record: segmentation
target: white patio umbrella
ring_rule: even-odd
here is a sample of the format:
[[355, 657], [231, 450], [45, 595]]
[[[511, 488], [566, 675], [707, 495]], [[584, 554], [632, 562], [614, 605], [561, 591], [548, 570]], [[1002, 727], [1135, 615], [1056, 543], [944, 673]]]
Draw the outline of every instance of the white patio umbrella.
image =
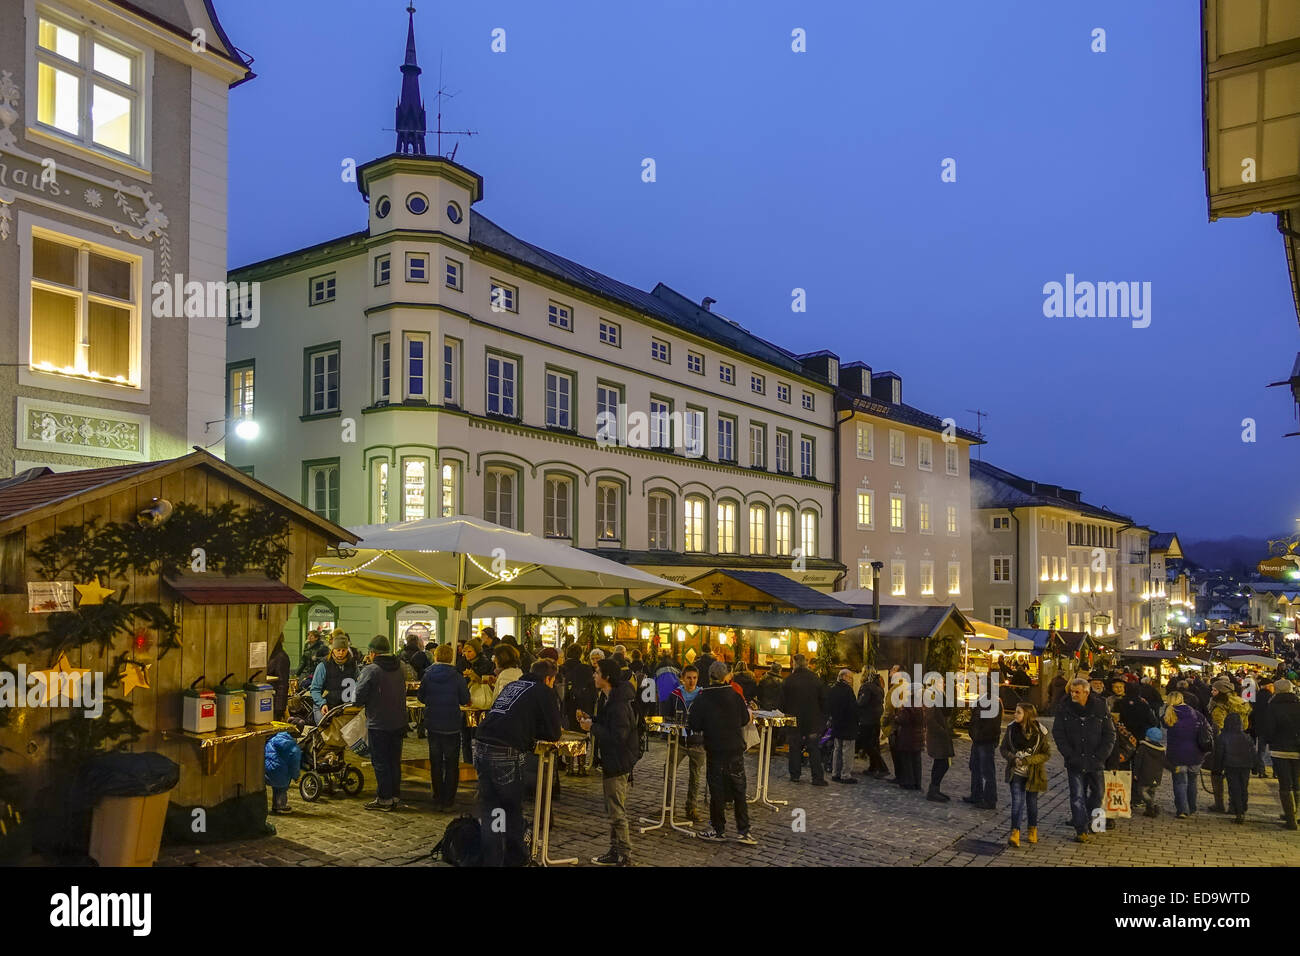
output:
[[1258, 646], [1237, 641], [1221, 643], [1210, 650], [1216, 653], [1226, 653], [1230, 654], [1236, 652], [1257, 653], [1261, 650]]
[[576, 590], [640, 589], [645, 590], [681, 589], [685, 586], [563, 544], [466, 516], [414, 520], [398, 524], [364, 526], [348, 529], [362, 538], [357, 545], [317, 559], [308, 576], [308, 582], [354, 593], [391, 599], [406, 599], [452, 608], [448, 640], [455, 642], [466, 596], [489, 590], [538, 591], [553, 594]]
[[1243, 654], [1245, 655], [1234, 656], [1228, 659], [1225, 663], [1233, 664], [1240, 663], [1261, 666], [1267, 666], [1276, 667], [1280, 659], [1261, 654]]

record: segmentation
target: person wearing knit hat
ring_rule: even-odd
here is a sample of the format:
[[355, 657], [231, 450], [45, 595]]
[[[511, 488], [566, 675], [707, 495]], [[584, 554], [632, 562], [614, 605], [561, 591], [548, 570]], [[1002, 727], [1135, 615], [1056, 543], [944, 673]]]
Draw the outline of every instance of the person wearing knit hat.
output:
[[399, 807], [402, 741], [408, 727], [408, 713], [406, 701], [406, 683], [397, 657], [391, 653], [391, 646], [387, 637], [381, 634], [370, 639], [366, 665], [360, 670], [355, 689], [355, 704], [365, 708], [371, 760], [376, 782], [376, 798], [363, 806], [369, 810], [390, 811]]
[[344, 700], [344, 691], [350, 681], [355, 682], [358, 676], [358, 665], [352, 654], [348, 635], [343, 630], [335, 630], [331, 635], [329, 656], [316, 666], [311, 683], [311, 692], [314, 718], [317, 724], [332, 709], [348, 702]]

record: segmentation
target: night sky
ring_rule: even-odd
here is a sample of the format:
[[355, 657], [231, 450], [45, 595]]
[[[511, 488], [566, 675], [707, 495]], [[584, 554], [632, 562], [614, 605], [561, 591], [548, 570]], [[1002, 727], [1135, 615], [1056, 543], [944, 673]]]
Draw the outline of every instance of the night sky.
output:
[[[1080, 489], [1087, 499], [1188, 539], [1291, 531], [1300, 508], [1293, 472], [1299, 444], [1288, 394], [1264, 385], [1287, 376], [1300, 343], [1281, 239], [1272, 214], [1208, 223], [1202, 165], [1200, 23], [1195, 4], [1121, 0], [1014, 0], [887, 3], [751, 0], [419, 2], [416, 23], [425, 102], [433, 126], [440, 60], [447, 90], [444, 127], [477, 130], [455, 157], [486, 179], [480, 211], [522, 238], [647, 290], [660, 280], [793, 352], [826, 349], [903, 376], [904, 401], [973, 429], [975, 407], [987, 411], [985, 459], [1015, 473]], [[231, 92], [230, 264], [248, 263], [362, 229], [367, 212], [354, 184], [341, 182], [341, 162], [390, 154], [406, 29], [405, 0], [220, 0], [215, 4], [232, 41], [253, 56], [257, 79]], [[1069, 274], [1078, 280], [1151, 282], [1151, 324], [1140, 330], [1123, 318], [1044, 318], [1044, 286]], [[807, 289], [808, 313], [791, 314], [791, 290]], [[957, 182], [941, 183], [941, 160], [957, 160]], [[658, 182], [640, 180], [644, 157], [656, 159]], [[1107, 53], [1091, 52], [1092, 30], [1105, 28]], [[791, 52], [793, 29], [807, 31], [807, 53]], [[491, 52], [492, 30], [506, 30], [506, 53]], [[1242, 442], [1244, 418], [1257, 422], [1257, 442]]]

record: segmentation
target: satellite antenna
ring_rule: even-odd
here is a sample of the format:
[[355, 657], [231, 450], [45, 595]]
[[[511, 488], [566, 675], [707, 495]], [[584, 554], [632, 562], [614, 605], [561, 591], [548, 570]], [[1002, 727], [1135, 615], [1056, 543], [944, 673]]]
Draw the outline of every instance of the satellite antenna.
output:
[[[454, 98], [457, 94], [449, 92], [443, 87], [442, 56], [440, 52], [439, 81], [439, 86], [435, 95], [436, 103], [436, 126], [435, 130], [436, 142], [435, 155], [443, 156], [441, 142], [443, 135], [451, 137], [476, 135], [479, 131], [467, 130], [444, 130], [441, 125], [442, 119], [442, 102], [444, 97], [448, 99]], [[456, 142], [447, 158], [453, 161], [459, 144]]]

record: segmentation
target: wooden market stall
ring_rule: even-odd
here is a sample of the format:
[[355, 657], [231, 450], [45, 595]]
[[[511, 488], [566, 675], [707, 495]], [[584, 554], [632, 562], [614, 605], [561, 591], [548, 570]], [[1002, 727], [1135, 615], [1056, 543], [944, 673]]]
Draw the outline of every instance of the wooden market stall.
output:
[[86, 723], [73, 707], [0, 708], [0, 783], [33, 820], [64, 799], [80, 760], [106, 750], [159, 751], [180, 766], [180, 784], [170, 793], [168, 836], [201, 839], [265, 833], [266, 803], [262, 756], [270, 725], [192, 734], [182, 728], [183, 695], [190, 686], [242, 685], [264, 667], [315, 558], [331, 546], [357, 538], [202, 450], [178, 459], [55, 474], [39, 468], [0, 483], [0, 671], [83, 671], [102, 680], [105, 716]]

